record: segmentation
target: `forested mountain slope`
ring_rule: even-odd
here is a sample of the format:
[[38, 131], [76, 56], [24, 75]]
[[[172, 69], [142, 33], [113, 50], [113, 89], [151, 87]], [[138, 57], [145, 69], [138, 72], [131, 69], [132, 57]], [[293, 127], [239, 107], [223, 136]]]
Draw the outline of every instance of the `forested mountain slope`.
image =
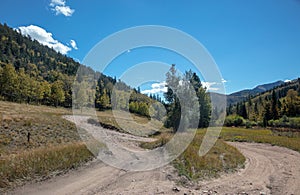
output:
[[274, 88], [263, 93], [259, 94], [255, 96], [248, 96], [246, 100], [238, 103], [234, 105], [229, 105], [227, 112], [228, 115], [236, 114], [241, 116], [246, 119], [253, 121], [264, 121], [266, 126], [268, 121], [273, 120], [277, 120], [283, 117], [300, 117], [300, 78], [293, 80], [289, 82], [283, 83], [282, 85], [274, 87]]
[[[41, 104], [55, 106], [72, 107], [72, 91], [77, 95], [82, 96], [83, 100], [92, 99], [96, 97], [94, 102], [97, 108], [102, 109], [107, 109], [111, 107], [111, 96], [114, 85], [116, 87], [119, 99], [125, 96], [124, 92], [131, 90], [131, 87], [122, 82], [98, 72], [96, 72], [89, 67], [82, 65], [71, 58], [61, 54], [50, 48], [41, 44], [37, 41], [33, 40], [29, 37], [24, 36], [17, 31], [5, 25], [0, 24], [0, 100], [19, 102], [24, 102], [34, 104]], [[138, 90], [134, 90], [131, 94], [130, 103], [134, 104], [134, 109], [130, 110], [139, 114], [149, 116], [148, 112], [144, 108], [154, 100], [145, 95], [141, 94]], [[95, 79], [93, 86], [90, 87], [90, 90], [80, 91], [73, 87], [75, 76], [79, 67], [82, 72], [86, 75], [92, 75]], [[121, 109], [129, 109], [129, 104], [125, 103]], [[86, 78], [76, 78], [80, 82]]]
[[248, 96], [252, 96], [257, 95], [261, 93], [263, 93], [274, 88], [275, 87], [279, 86], [285, 83], [282, 81], [276, 81], [276, 82], [265, 84], [259, 85], [252, 89], [247, 89], [243, 90], [227, 95], [227, 104], [234, 104], [246, 100]]

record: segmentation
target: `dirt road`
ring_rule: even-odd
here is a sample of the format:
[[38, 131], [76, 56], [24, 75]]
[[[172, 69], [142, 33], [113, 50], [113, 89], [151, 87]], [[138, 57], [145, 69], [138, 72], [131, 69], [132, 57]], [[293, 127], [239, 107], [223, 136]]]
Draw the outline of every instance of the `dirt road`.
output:
[[[300, 194], [300, 153], [284, 148], [265, 144], [249, 143], [228, 143], [238, 148], [244, 154], [247, 159], [245, 168], [235, 173], [222, 175], [220, 178], [207, 181], [202, 181], [192, 187], [186, 188], [175, 183], [181, 179], [176, 176], [173, 168], [169, 165], [155, 170], [144, 172], [129, 172], [111, 167], [99, 161], [95, 161], [86, 166], [68, 173], [40, 183], [28, 184], [8, 194], [129, 194], [210, 194], [296, 194]], [[126, 145], [136, 147], [136, 145], [131, 143], [138, 140], [138, 138], [120, 134], [117, 134], [118, 139], [125, 137], [122, 142], [128, 142]]]
[[292, 195], [290, 194], [299, 195], [300, 193], [300, 153], [284, 148], [267, 144], [249, 143], [228, 143], [239, 149], [247, 159], [245, 169], [240, 170], [238, 173], [224, 175], [218, 179], [212, 181], [199, 183], [203, 189], [216, 191], [222, 194], [226, 192], [230, 194], [265, 194]]

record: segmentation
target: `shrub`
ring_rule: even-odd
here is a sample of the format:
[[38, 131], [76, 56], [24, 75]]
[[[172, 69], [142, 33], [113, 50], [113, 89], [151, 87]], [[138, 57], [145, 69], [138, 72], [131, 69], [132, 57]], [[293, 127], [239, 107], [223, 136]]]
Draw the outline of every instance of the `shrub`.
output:
[[247, 128], [252, 128], [252, 123], [251, 122], [247, 120], [245, 123], [246, 128], [249, 129]]
[[268, 123], [269, 126], [274, 126], [274, 120], [269, 120]]
[[291, 128], [300, 129], [300, 118], [291, 118], [289, 124], [289, 125]]
[[283, 115], [281, 119], [283, 123], [284, 122], [289, 122], [289, 118], [285, 115]]
[[263, 121], [258, 121], [257, 124], [257, 126], [262, 127], [264, 127], [264, 125]]
[[288, 117], [284, 115], [283, 117], [277, 120], [270, 120], [268, 121], [268, 125], [272, 127], [283, 127], [288, 128], [299, 129], [300, 127], [300, 118], [288, 118]]
[[224, 125], [229, 127], [231, 126], [235, 126], [235, 127], [239, 126], [243, 126], [244, 124], [244, 118], [238, 115], [230, 115], [226, 117], [225, 120]]

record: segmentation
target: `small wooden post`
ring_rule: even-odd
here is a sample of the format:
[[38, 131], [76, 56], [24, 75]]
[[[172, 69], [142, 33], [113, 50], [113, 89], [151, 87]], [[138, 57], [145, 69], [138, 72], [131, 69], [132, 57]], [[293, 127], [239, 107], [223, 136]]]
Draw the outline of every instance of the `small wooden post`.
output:
[[27, 137], [28, 144], [30, 141], [30, 134], [31, 136], [30, 132], [28, 132]]

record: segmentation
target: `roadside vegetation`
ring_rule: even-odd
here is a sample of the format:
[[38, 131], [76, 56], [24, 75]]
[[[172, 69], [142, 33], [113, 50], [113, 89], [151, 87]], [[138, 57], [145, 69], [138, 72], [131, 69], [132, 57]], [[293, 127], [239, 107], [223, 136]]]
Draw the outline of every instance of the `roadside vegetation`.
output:
[[[236, 148], [225, 143], [223, 140], [219, 139], [212, 148], [206, 155], [202, 156], [198, 156], [199, 149], [207, 129], [199, 129], [190, 145], [187, 148], [177, 159], [173, 161], [173, 164], [177, 170], [179, 174], [187, 177], [188, 179], [193, 180], [206, 179], [219, 176], [221, 173], [228, 172], [232, 172], [244, 166], [245, 158]], [[149, 149], [152, 149], [163, 146], [165, 144], [172, 138], [173, 134], [171, 133], [166, 133], [159, 135], [157, 140], [153, 142], [149, 143], [141, 143], [141, 147]]]
[[[205, 156], [201, 157], [198, 154], [200, 145], [206, 132], [206, 129], [199, 129], [192, 143], [188, 147], [183, 154], [180, 155], [173, 163], [177, 169], [179, 174], [183, 175], [192, 180], [205, 179], [212, 177], [217, 177], [221, 173], [234, 171], [244, 166], [245, 160], [244, 156], [235, 148], [225, 143], [225, 141], [236, 142], [248, 142], [265, 143], [288, 148], [300, 152], [300, 137], [297, 131], [293, 132], [288, 131], [286, 134], [276, 132], [272, 130], [264, 128], [257, 128], [233, 127], [223, 127], [218, 140], [213, 147]], [[171, 133], [163, 133], [157, 137], [156, 141], [149, 143], [141, 143], [141, 147], [149, 149], [160, 147], [167, 143], [172, 138], [173, 134]]]
[[[173, 64], [166, 76], [166, 81], [168, 88], [167, 92], [164, 95], [166, 99], [167, 116], [164, 123], [166, 127], [171, 129], [171, 132], [166, 132], [158, 136], [157, 140], [151, 143], [142, 143], [141, 146], [145, 148], [151, 149], [162, 146], [170, 140], [175, 132], [179, 132], [187, 128], [204, 128], [209, 126], [209, 123], [213, 110], [210, 103], [210, 98], [205, 87], [202, 86], [200, 79], [197, 74], [190, 71], [185, 72], [183, 76], [179, 76], [176, 71], [175, 66]], [[203, 179], [217, 176], [223, 172], [230, 172], [244, 165], [245, 159], [243, 155], [235, 148], [227, 144], [222, 140], [218, 140], [210, 151], [205, 156], [199, 156], [198, 152], [206, 131], [203, 129], [199, 129], [192, 142], [187, 148], [173, 163], [176, 168], [177, 168], [179, 175], [183, 175], [192, 180]], [[191, 92], [191, 86], [196, 91], [194, 96]], [[196, 115], [200, 112], [200, 116]], [[197, 105], [201, 105], [198, 108]], [[179, 120], [181, 123], [179, 126]]]
[[267, 143], [289, 148], [300, 152], [300, 78], [283, 84], [263, 93], [248, 97], [246, 101], [240, 102], [234, 105], [230, 105], [227, 109], [227, 117], [226, 117], [223, 130], [221, 134], [221, 138], [228, 141], [241, 141], [250, 142]]
[[183, 153], [174, 161], [174, 165], [177, 169], [180, 175], [184, 175], [193, 180], [204, 179], [208, 179], [212, 177], [218, 177], [222, 173], [233, 172], [240, 168], [244, 167], [245, 157], [234, 147], [227, 144], [222, 140], [218, 140], [208, 153], [203, 156], [198, 156], [199, 149], [206, 131], [202, 129], [198, 131], [193, 141]]
[[7, 188], [22, 184], [27, 181], [34, 180], [42, 180], [61, 173], [77, 167], [88, 161], [90, 161], [93, 157], [90, 151], [86, 147], [84, 143], [78, 142], [70, 143], [56, 145], [52, 145], [35, 148], [28, 150], [18, 151], [13, 154], [1, 156], [0, 163], [0, 193], [2, 188]]
[[227, 109], [227, 117], [225, 121], [225, 126], [240, 126], [253, 127], [251, 126], [269, 127], [273, 129], [284, 128], [291, 131], [300, 130], [300, 78], [291, 81], [283, 84], [263, 93], [252, 96], [249, 95], [245, 101], [236, 103], [235, 105], [229, 105]]
[[239, 127], [223, 127], [223, 129], [220, 136], [221, 139], [226, 141], [243, 142], [249, 142], [266, 143], [270, 144], [284, 147], [300, 152], [300, 137], [298, 132], [286, 132], [286, 135], [280, 134], [269, 129], [257, 128], [259, 129], [247, 129]]
[[54, 108], [43, 106], [37, 106], [5, 102], [0, 101], [0, 111], [1, 109], [0, 121], [0, 192], [30, 180], [40, 180], [48, 177], [77, 167], [92, 159], [93, 157], [92, 153], [86, 148], [85, 144], [81, 141], [74, 124], [62, 118], [62, 115], [66, 115], [71, 114], [71, 111], [63, 108]]

